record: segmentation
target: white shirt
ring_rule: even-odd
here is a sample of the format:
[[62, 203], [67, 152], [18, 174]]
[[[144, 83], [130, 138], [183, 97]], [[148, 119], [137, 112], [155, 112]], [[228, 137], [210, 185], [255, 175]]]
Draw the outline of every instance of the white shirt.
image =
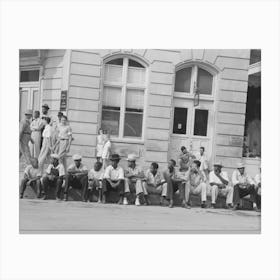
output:
[[[222, 182], [215, 173], [214, 171], [211, 171], [209, 175], [209, 183], [214, 183], [223, 184]], [[220, 175], [221, 177], [229, 182], [229, 180], [227, 172], [223, 171], [221, 171]]]
[[111, 144], [110, 140], [109, 140], [105, 143], [104, 143], [102, 151], [102, 159], [109, 159], [110, 154]]
[[42, 135], [44, 138], [50, 138], [52, 133], [51, 134], [52, 130], [51, 132], [51, 127], [48, 123], [45, 127], [43, 132]]
[[245, 171], [243, 175], [240, 174], [239, 170], [234, 170], [232, 176], [232, 182], [234, 187], [237, 184], [254, 184], [254, 182], [251, 177], [246, 174], [246, 173]]
[[104, 173], [102, 169], [101, 169], [98, 171], [97, 171], [93, 169], [91, 169], [88, 174], [88, 179], [93, 179], [102, 180], [104, 175]]
[[41, 176], [41, 172], [38, 167], [36, 170], [32, 165], [28, 165], [24, 171], [24, 173], [27, 177], [30, 181], [30, 179], [34, 179], [39, 176]]
[[206, 154], [204, 154], [201, 156], [199, 152], [199, 155], [196, 157], [198, 161], [199, 160], [201, 162], [200, 169], [201, 171], [205, 170], [209, 168], [208, 161]]
[[64, 176], [65, 174], [65, 170], [63, 165], [62, 164], [58, 164], [56, 167], [52, 164], [51, 164], [47, 167], [46, 172], [47, 174], [51, 174], [51, 170], [53, 169], [57, 169], [58, 170], [59, 176]]
[[105, 169], [104, 178], [109, 179], [111, 179], [112, 181], [121, 180], [119, 179], [124, 179], [124, 171], [122, 167], [118, 166], [117, 167], [115, 170], [112, 165], [110, 165]]

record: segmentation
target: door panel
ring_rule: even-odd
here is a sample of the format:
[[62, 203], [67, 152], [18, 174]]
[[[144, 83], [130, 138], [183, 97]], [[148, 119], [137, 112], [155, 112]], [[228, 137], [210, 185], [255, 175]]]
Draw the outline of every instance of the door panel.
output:
[[35, 110], [40, 111], [40, 96], [38, 88], [33, 88], [31, 89], [33, 100], [33, 105], [32, 110], [35, 111]]
[[[192, 99], [188, 99], [174, 98], [173, 122], [172, 133], [170, 141], [169, 150], [169, 159], [172, 158], [177, 161], [180, 153], [181, 146], [184, 146], [195, 154], [199, 154], [199, 149], [201, 146], [205, 147], [206, 154], [210, 159], [212, 152], [212, 142], [214, 118], [213, 107], [213, 102], [209, 101], [201, 101], [198, 107], [194, 107]], [[186, 130], [178, 129], [181, 127], [180, 124], [183, 125], [186, 123]], [[184, 117], [184, 109], [187, 114], [185, 113], [186, 118], [185, 122], [182, 118]], [[178, 126], [174, 130], [174, 125]]]
[[26, 110], [30, 108], [27, 107], [29, 106], [28, 102], [29, 104], [29, 96], [30, 90], [28, 89], [21, 89], [20, 92], [20, 117], [19, 115], [20, 120], [23, 118]]

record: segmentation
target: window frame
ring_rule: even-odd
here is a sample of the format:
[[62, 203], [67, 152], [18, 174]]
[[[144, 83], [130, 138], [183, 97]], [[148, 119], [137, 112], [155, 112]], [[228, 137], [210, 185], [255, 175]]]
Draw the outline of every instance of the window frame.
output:
[[210, 100], [210, 101], [214, 100], [215, 91], [216, 87], [216, 77], [217, 73], [210, 68], [202, 64], [198, 63], [189, 63], [187, 64], [183, 64], [180, 66], [176, 68], [175, 75], [175, 79], [174, 81], [176, 81], [176, 72], [185, 68], [192, 68], [191, 74], [190, 91], [191, 92], [181, 92], [175, 91], [175, 82], [174, 83], [174, 97], [180, 98], [184, 98], [193, 99], [195, 94], [194, 91], [194, 86], [195, 82], [197, 85], [198, 72], [198, 68], [200, 68], [206, 71], [210, 74], [212, 75], [212, 85], [211, 94], [200, 94], [200, 99], [203, 100]]
[[[102, 71], [101, 101], [100, 127], [102, 126], [103, 104], [103, 95], [104, 87], [116, 87], [121, 89], [120, 111], [119, 128], [119, 135], [111, 135], [111, 140], [115, 142], [136, 143], [143, 144], [145, 137], [145, 129], [147, 109], [147, 100], [148, 82], [149, 65], [144, 61], [132, 55], [116, 55], [114, 56], [110, 56], [103, 60]], [[143, 109], [142, 132], [141, 137], [124, 136], [125, 115], [126, 109], [126, 95], [128, 89], [143, 90], [144, 98], [143, 105]], [[121, 82], [111, 82], [105, 81], [105, 66], [109, 61], [120, 58], [123, 58], [122, 73], [122, 77]], [[133, 67], [128, 65], [129, 59], [134, 60], [142, 65], [145, 72], [145, 81], [143, 85], [132, 83], [128, 83], [128, 67]]]

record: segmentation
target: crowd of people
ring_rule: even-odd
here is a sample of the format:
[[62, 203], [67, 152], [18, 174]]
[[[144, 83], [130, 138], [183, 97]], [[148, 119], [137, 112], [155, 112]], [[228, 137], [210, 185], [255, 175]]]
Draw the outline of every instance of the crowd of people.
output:
[[[219, 195], [227, 197], [225, 208], [236, 210], [240, 208], [241, 199], [249, 194], [255, 211], [261, 211], [261, 168], [254, 179], [247, 174], [243, 163], [238, 164], [230, 180], [226, 171], [222, 170], [223, 166], [221, 162], [215, 162], [211, 171], [204, 147], [200, 147], [199, 154], [195, 155], [182, 145], [178, 161], [178, 168], [174, 159], [169, 160], [165, 170], [160, 172], [158, 162], [152, 162], [146, 171], [136, 164], [137, 158], [135, 154], [129, 154], [127, 158], [127, 165], [124, 169], [119, 163], [121, 159], [119, 155], [111, 152], [111, 142], [107, 131], [100, 129], [98, 133], [96, 149], [96, 160], [91, 170], [82, 162], [82, 156], [78, 154], [73, 155], [73, 162], [70, 166], [66, 166], [66, 157], [73, 139], [71, 129], [66, 116], [59, 112], [56, 120], [51, 119], [48, 115], [49, 106], [44, 104], [41, 119], [40, 112], [35, 111], [32, 119], [32, 111], [26, 111], [25, 118], [20, 124], [20, 155], [22, 154], [27, 162], [20, 188], [20, 198], [22, 198], [27, 185], [35, 186], [38, 198], [48, 199], [49, 187], [55, 188], [56, 199], [67, 201], [70, 187], [80, 189], [83, 202], [91, 201], [95, 192], [98, 197], [98, 203], [106, 203], [110, 192], [116, 192], [119, 196], [119, 204], [134, 204], [138, 206], [151, 204], [149, 194], [158, 194], [160, 198], [160, 205], [168, 205], [171, 209], [174, 205], [174, 194], [179, 191], [182, 207], [190, 209], [192, 204], [191, 194], [199, 195], [202, 209], [207, 207], [207, 197], [211, 196], [211, 208], [215, 208], [217, 199]], [[44, 171], [44, 165], [50, 157], [50, 163]], [[130, 193], [135, 193], [135, 200], [131, 198]]]

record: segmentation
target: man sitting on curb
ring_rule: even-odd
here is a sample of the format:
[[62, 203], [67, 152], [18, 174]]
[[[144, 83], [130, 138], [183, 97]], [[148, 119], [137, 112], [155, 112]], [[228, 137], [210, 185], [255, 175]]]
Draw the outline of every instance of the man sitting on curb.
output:
[[200, 168], [201, 162], [198, 160], [194, 160], [187, 175], [187, 179], [185, 191], [185, 198], [187, 203], [186, 208], [190, 209], [190, 194], [200, 194], [201, 198], [201, 208], [206, 208], [207, 192], [206, 178], [204, 174], [201, 172]]
[[119, 193], [120, 198], [118, 204], [121, 204], [128, 205], [127, 197], [123, 196], [128, 194], [124, 192], [124, 171], [122, 167], [118, 166], [118, 164], [120, 160], [120, 158], [118, 154], [112, 154], [110, 158], [112, 164], [108, 166], [105, 170], [105, 171], [102, 183], [102, 197], [103, 195], [102, 202], [106, 204], [106, 198], [108, 195], [110, 191], [115, 191]]
[[[125, 171], [125, 193], [128, 192], [135, 192], [136, 194], [135, 206], [139, 206], [141, 205], [140, 200], [140, 196], [143, 196], [144, 190], [143, 185], [144, 173], [141, 169], [136, 166], [136, 156], [133, 154], [129, 154], [127, 159], [128, 163], [128, 167]], [[147, 203], [146, 201], [145, 204]]]
[[98, 203], [101, 203], [102, 191], [102, 181], [104, 173], [104, 171], [102, 167], [102, 163], [100, 161], [96, 161], [94, 165], [94, 168], [89, 171], [88, 176], [88, 188], [85, 194], [85, 200], [88, 201], [88, 200], [91, 201], [93, 194], [94, 189], [96, 189], [98, 192]]
[[41, 176], [41, 172], [38, 165], [38, 161], [37, 158], [31, 158], [31, 164], [27, 166], [25, 170], [24, 171], [24, 177], [21, 181], [20, 190], [20, 197], [22, 200], [24, 193], [24, 192], [27, 186], [28, 185], [36, 187], [36, 191], [38, 199], [40, 196], [41, 188], [41, 184], [40, 180]]
[[229, 185], [229, 181], [227, 172], [223, 171], [222, 170], [223, 165], [219, 162], [215, 162], [217, 163], [214, 163], [214, 170], [210, 172], [209, 177], [209, 181], [211, 192], [211, 200], [212, 198], [211, 208], [215, 208], [217, 198], [220, 193], [222, 196], [226, 196], [226, 208], [232, 208], [233, 194], [233, 188]]
[[73, 157], [74, 164], [71, 164], [68, 168], [66, 177], [65, 181], [64, 200], [65, 201], [69, 200], [68, 199], [68, 190], [70, 186], [74, 188], [77, 188], [82, 190], [82, 196], [83, 202], [85, 199], [85, 193], [87, 189], [88, 179], [88, 170], [86, 166], [82, 163], [82, 158], [80, 155], [76, 154]]
[[256, 192], [254, 184], [254, 182], [251, 177], [246, 174], [245, 169], [245, 165], [242, 163], [238, 163], [236, 171], [235, 169], [232, 175], [232, 181], [234, 188], [233, 200], [234, 204], [234, 210], [238, 210], [240, 207], [240, 199], [250, 194], [250, 199], [253, 203], [253, 208], [256, 209]]
[[46, 172], [42, 179], [43, 191], [43, 198], [45, 201], [48, 197], [49, 186], [55, 186], [56, 188], [56, 199], [59, 200], [61, 199], [61, 193], [63, 181], [63, 178], [65, 174], [64, 166], [63, 165], [59, 163], [59, 156], [56, 154], [51, 154], [51, 157], [52, 163], [47, 167]]
[[181, 173], [179, 174], [176, 169], [176, 161], [172, 159], [168, 161], [168, 168], [163, 173], [163, 175], [167, 189], [167, 200], [168, 198], [170, 202], [169, 204], [169, 208], [172, 208], [174, 205], [174, 196], [175, 192], [179, 189], [180, 198], [182, 199], [182, 206], [186, 206], [185, 195], [185, 184], [183, 184], [184, 179]]
[[163, 177], [162, 173], [158, 170], [159, 165], [155, 162], [152, 162], [149, 169], [146, 172], [145, 176], [146, 180], [144, 182], [144, 193], [147, 204], [151, 204], [150, 203], [148, 199], [148, 194], [159, 194], [161, 195], [160, 200], [160, 205], [163, 205], [167, 195], [167, 186], [166, 182]]

